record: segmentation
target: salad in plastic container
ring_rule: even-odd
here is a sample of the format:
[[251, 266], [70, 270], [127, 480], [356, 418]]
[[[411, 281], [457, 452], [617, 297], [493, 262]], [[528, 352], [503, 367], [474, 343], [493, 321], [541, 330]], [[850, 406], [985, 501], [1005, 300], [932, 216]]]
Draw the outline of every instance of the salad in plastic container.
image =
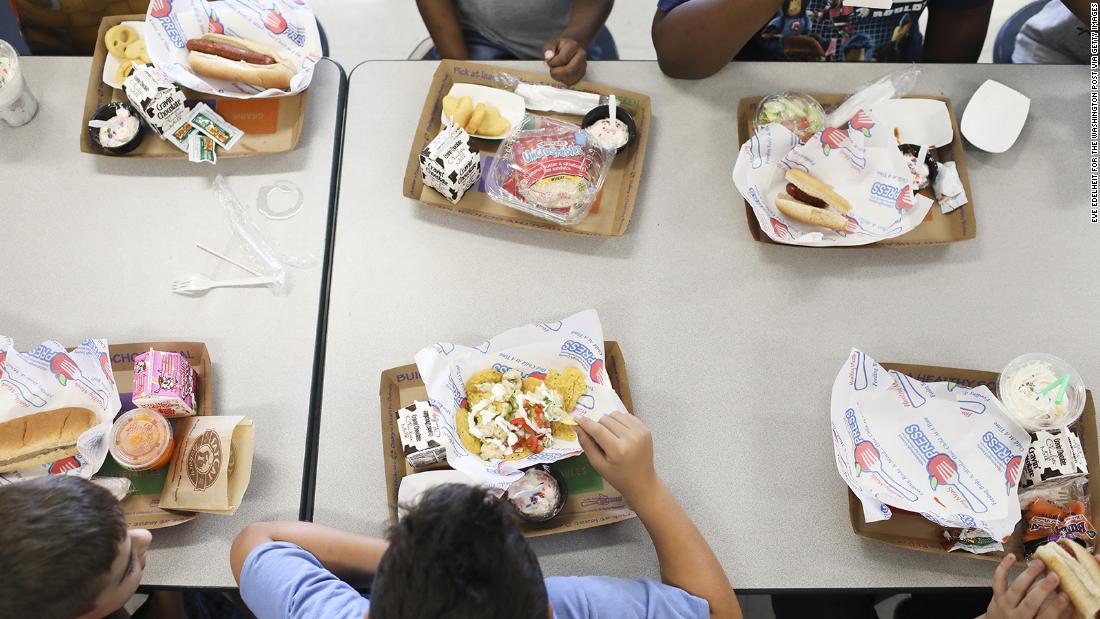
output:
[[556, 119], [527, 115], [521, 126], [502, 142], [485, 177], [485, 190], [492, 200], [505, 205], [563, 225], [577, 224], [584, 219], [596, 200], [614, 157], [614, 151], [604, 150], [591, 143], [586, 132], [577, 125]]
[[803, 143], [825, 126], [825, 113], [821, 104], [808, 95], [800, 93], [781, 93], [766, 97], [759, 102], [758, 109], [756, 128], [773, 123], [778, 123], [791, 130]]

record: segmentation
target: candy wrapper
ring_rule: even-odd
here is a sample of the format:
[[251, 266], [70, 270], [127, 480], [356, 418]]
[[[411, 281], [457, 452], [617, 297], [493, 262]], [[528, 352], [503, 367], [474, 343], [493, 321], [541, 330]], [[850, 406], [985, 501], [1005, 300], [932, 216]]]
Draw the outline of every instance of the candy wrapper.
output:
[[[781, 243], [814, 246], [840, 246], [863, 245], [899, 236], [913, 229], [922, 222], [933, 202], [926, 197], [912, 192], [908, 162], [899, 150], [895, 129], [905, 129], [897, 124], [883, 122], [879, 117], [904, 118], [901, 114], [889, 114], [889, 108], [897, 101], [890, 101], [869, 112], [861, 109], [842, 129], [829, 127], [815, 134], [803, 144], [787, 128], [775, 123], [760, 128], [741, 148], [733, 172], [733, 179], [739, 191], [752, 208], [763, 231], [773, 240]], [[836, 231], [795, 221], [782, 214], [775, 206], [776, 196], [786, 190], [786, 171], [793, 168], [801, 170], [832, 186], [834, 190], [850, 202], [852, 210], [843, 216], [849, 221], [845, 231]]]
[[558, 439], [542, 452], [514, 461], [485, 461], [465, 448], [458, 437], [455, 424], [456, 412], [466, 399], [466, 381], [474, 373], [490, 368], [503, 372], [515, 368], [525, 376], [544, 376], [550, 371], [571, 367], [579, 369], [586, 376], [587, 392], [578, 398], [575, 413], [597, 418], [616, 410], [625, 411], [625, 406], [611, 386], [604, 365], [604, 340], [599, 318], [595, 310], [587, 310], [556, 322], [528, 325], [510, 330], [474, 347], [439, 342], [418, 352], [415, 359], [429, 397], [429, 403], [438, 411], [440, 428], [449, 465], [501, 494], [522, 474], [521, 469], [537, 464], [554, 462], [582, 453], [578, 442]]
[[[284, 96], [306, 90], [311, 80], [314, 66], [321, 57], [320, 40], [314, 13], [305, 0], [270, 0], [263, 2], [248, 0], [223, 0], [216, 2], [201, 0], [151, 0], [146, 17], [146, 47], [155, 67], [163, 71], [175, 82], [200, 92], [233, 98], [255, 98]], [[264, 90], [258, 87], [194, 74], [187, 63], [188, 52], [186, 45], [188, 39], [198, 38], [207, 33], [224, 34], [263, 44], [279, 51], [291, 58], [298, 70], [292, 79], [290, 92], [276, 89]]]
[[80, 434], [76, 441], [77, 455], [0, 475], [0, 484], [51, 474], [71, 474], [89, 478], [102, 466], [108, 451], [106, 436], [121, 405], [110, 362], [107, 341], [100, 339], [86, 339], [70, 353], [56, 341], [45, 341], [27, 352], [17, 352], [10, 337], [0, 336], [0, 423], [54, 410], [70, 408], [88, 409], [96, 414], [95, 424]]
[[863, 505], [866, 522], [890, 519], [893, 507], [918, 513], [945, 528], [976, 529], [999, 541], [1007, 537], [1020, 519], [1017, 487], [1024, 453], [1030, 444], [1029, 434], [1007, 415], [1001, 404], [984, 385], [971, 389], [949, 382], [923, 383], [896, 372], [889, 372], [860, 350], [854, 349], [835, 380], [832, 393], [831, 424], [838, 471]]

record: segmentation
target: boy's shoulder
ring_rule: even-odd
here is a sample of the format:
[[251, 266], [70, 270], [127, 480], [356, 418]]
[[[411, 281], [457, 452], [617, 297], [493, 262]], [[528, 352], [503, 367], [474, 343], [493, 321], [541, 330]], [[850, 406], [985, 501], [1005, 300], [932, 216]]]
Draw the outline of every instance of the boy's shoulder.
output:
[[709, 615], [709, 606], [706, 601], [681, 589], [646, 579], [630, 580], [599, 576], [550, 577], [545, 579], [549, 601], [553, 607], [555, 619], [578, 619], [592, 617], [612, 617], [621, 616], [684, 619], [706, 619]]

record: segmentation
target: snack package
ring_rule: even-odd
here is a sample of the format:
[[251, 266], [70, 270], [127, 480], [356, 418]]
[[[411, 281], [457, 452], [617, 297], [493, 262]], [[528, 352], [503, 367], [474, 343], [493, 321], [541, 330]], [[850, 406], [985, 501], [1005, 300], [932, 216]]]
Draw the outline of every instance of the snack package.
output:
[[[933, 202], [930, 198], [914, 193], [910, 185], [912, 175], [906, 158], [899, 149], [895, 131], [906, 127], [882, 123], [878, 117], [891, 101], [872, 111], [859, 111], [844, 129], [826, 128], [803, 143], [785, 127], [775, 123], [762, 126], [741, 148], [733, 172], [733, 179], [739, 191], [752, 208], [761, 228], [773, 240], [780, 243], [810, 246], [841, 246], [862, 245], [899, 236], [920, 225]], [[840, 198], [846, 206], [839, 211], [831, 202], [824, 207], [803, 206], [809, 214], [828, 214], [830, 227], [808, 223], [809, 217], [797, 219], [784, 213], [777, 201], [794, 195], [788, 176], [791, 172], [806, 175], [823, 191]], [[901, 115], [890, 115], [897, 120]]]
[[[248, 0], [223, 0], [216, 2], [201, 0], [152, 0], [149, 4], [146, 20], [146, 47], [154, 66], [166, 73], [171, 80], [198, 92], [233, 98], [257, 98], [285, 96], [303, 91], [309, 86], [314, 67], [321, 57], [320, 39], [314, 13], [306, 0], [271, 0], [261, 3]], [[187, 40], [198, 39], [208, 33], [230, 35], [271, 49], [287, 57], [297, 70], [290, 82], [290, 89], [264, 88], [244, 83], [197, 75], [188, 64]]]
[[589, 143], [587, 133], [577, 125], [551, 118], [527, 115], [520, 129], [511, 133], [501, 144], [486, 175], [485, 190], [491, 199], [505, 205], [563, 225], [577, 224], [584, 219], [597, 199], [614, 157], [614, 152], [600, 149]]
[[457, 124], [447, 124], [440, 132], [422, 151], [419, 156], [420, 167], [424, 183], [433, 188], [453, 203], [457, 203], [469, 188], [473, 186], [481, 177], [482, 172], [480, 155], [470, 144], [470, 135]]
[[582, 450], [574, 435], [570, 441], [556, 436], [552, 444], [541, 451], [516, 460], [498, 459], [485, 460], [465, 447], [461, 439], [456, 418], [467, 402], [467, 381], [476, 374], [491, 369], [503, 373], [515, 369], [525, 377], [544, 378], [551, 372], [574, 368], [580, 370], [584, 377], [584, 392], [577, 395], [574, 413], [596, 418], [616, 410], [625, 411], [622, 401], [611, 387], [604, 365], [604, 340], [599, 318], [595, 310], [587, 310], [558, 321], [520, 327], [505, 332], [475, 347], [439, 342], [419, 351], [415, 358], [431, 404], [439, 413], [439, 423], [449, 465], [471, 477], [476, 482], [486, 484], [500, 496], [522, 473], [522, 469], [538, 463], [550, 463], [579, 454]]
[[197, 376], [195, 370], [180, 353], [156, 351], [152, 349], [134, 357], [134, 366], [132, 390], [132, 399], [135, 406], [157, 411], [166, 418], [173, 418], [194, 415], [197, 408], [195, 398]]
[[131, 75], [123, 81], [123, 89], [128, 99], [158, 136], [163, 138], [181, 125], [187, 112], [185, 95], [164, 72], [153, 66], [145, 65], [138, 65], [133, 67]]
[[121, 405], [110, 363], [107, 341], [101, 339], [86, 339], [70, 353], [56, 341], [46, 341], [25, 352], [15, 351], [13, 338], [0, 335], [0, 484], [51, 474], [70, 474], [90, 478], [102, 466], [108, 451], [106, 436]]
[[1021, 491], [1042, 483], [1063, 478], [1088, 474], [1087, 466], [1081, 442], [1077, 435], [1067, 427], [1059, 430], [1044, 430], [1036, 431], [1024, 461], [1020, 485]]
[[1083, 544], [1091, 553], [1095, 550], [1097, 533], [1089, 518], [1090, 510], [1087, 477], [1079, 476], [1042, 483], [1020, 494], [1020, 504], [1024, 511], [1024, 539], [1025, 557], [1032, 556], [1039, 546], [1051, 541], [1068, 540]]
[[975, 529], [973, 535], [1002, 540], [1012, 533], [1020, 517], [1017, 487], [1023, 456], [1031, 438], [1009, 415], [985, 385], [971, 389], [949, 382], [923, 383], [896, 372], [889, 372], [859, 349], [853, 349], [837, 376], [832, 392], [831, 425], [838, 471], [863, 505], [866, 522], [890, 519], [893, 507], [915, 512], [946, 528]]
[[249, 483], [252, 465], [254, 433], [252, 421], [242, 416], [194, 416], [175, 421], [174, 429], [177, 448], [170, 464], [159, 504], [160, 508], [227, 515], [233, 515], [238, 508]]
[[446, 449], [443, 445], [436, 413], [428, 403], [423, 401], [415, 401], [414, 403], [394, 413], [405, 457], [407, 463], [415, 468], [422, 468], [446, 461]]

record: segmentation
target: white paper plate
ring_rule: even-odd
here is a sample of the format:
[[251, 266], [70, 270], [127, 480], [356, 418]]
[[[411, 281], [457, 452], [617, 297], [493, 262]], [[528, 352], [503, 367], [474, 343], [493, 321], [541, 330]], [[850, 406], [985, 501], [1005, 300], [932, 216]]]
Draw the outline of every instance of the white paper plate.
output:
[[[103, 83], [116, 89], [122, 90], [122, 83], [116, 80], [116, 76], [121, 60], [107, 52], [102, 75], [102, 79]], [[146, 40], [145, 22], [141, 21], [123, 21], [119, 25], [127, 25], [135, 29], [141, 38], [141, 40]]]
[[476, 482], [464, 473], [456, 470], [430, 470], [406, 476], [401, 481], [398, 492], [398, 518], [403, 517], [405, 512], [402, 506], [415, 504], [425, 492], [437, 486], [454, 483], [477, 486]]
[[[464, 83], [455, 83], [447, 95], [457, 98], [469, 95], [474, 106], [480, 103], [491, 104], [498, 108], [502, 117], [510, 122], [511, 128], [503, 134], [498, 136], [487, 136], [473, 133], [472, 137], [489, 140], [500, 140], [506, 136], [516, 127], [522, 123], [525, 113], [525, 100], [515, 93], [497, 88], [474, 84]], [[445, 123], [447, 119], [441, 110], [441, 121]]]
[[971, 144], [983, 150], [994, 153], [1004, 152], [1014, 144], [1022, 130], [1027, 117], [1030, 105], [1030, 99], [1017, 91], [996, 81], [990, 79], [981, 85], [971, 98], [964, 112], [960, 125], [961, 132]]

